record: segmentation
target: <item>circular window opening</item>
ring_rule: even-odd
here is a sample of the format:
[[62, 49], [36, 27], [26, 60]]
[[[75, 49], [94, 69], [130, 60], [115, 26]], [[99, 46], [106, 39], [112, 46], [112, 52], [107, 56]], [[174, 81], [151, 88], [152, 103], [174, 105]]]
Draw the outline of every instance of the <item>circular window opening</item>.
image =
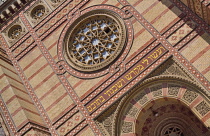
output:
[[10, 38], [13, 39], [17, 39], [21, 36], [22, 28], [20, 25], [16, 25], [12, 27], [11, 27], [8, 33]]
[[184, 136], [183, 132], [179, 127], [175, 126], [170, 126], [172, 127], [168, 127], [164, 132], [164, 135], [162, 136]]
[[37, 20], [43, 17], [45, 13], [45, 7], [42, 5], [40, 5], [36, 7], [32, 10], [31, 14], [32, 18]]
[[122, 20], [116, 13], [109, 11], [104, 10], [102, 13], [101, 10], [95, 10], [97, 11], [87, 13], [79, 18], [73, 23], [69, 29], [69, 33], [65, 47], [66, 53], [68, 58], [68, 62], [69, 62], [71, 66], [78, 70], [87, 71], [92, 71], [100, 69], [106, 66], [116, 58], [121, 52], [125, 43], [125, 39], [126, 35], [124, 22]]

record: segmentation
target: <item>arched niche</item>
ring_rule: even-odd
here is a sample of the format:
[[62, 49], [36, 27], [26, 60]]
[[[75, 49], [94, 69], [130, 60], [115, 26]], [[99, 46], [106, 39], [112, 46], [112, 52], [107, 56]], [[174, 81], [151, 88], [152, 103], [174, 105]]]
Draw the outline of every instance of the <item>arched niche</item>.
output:
[[123, 97], [118, 106], [115, 112], [112, 135], [129, 136], [135, 135], [142, 136], [172, 136], [179, 133], [179, 136], [184, 136], [188, 135], [195, 136], [206, 136], [210, 134], [209, 128], [210, 124], [210, 104], [209, 97], [203, 89], [193, 82], [189, 80], [175, 76], [156, 76], [158, 77], [153, 77], [146, 80], [142, 83], [134, 87], [127, 95]]

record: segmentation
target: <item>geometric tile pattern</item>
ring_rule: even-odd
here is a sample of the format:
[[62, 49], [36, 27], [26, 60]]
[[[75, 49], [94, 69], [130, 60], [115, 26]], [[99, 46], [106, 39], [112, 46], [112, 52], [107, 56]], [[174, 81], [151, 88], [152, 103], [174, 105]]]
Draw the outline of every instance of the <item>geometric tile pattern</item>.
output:
[[74, 0], [70, 2], [67, 6], [57, 13], [56, 14], [56, 15], [40, 28], [37, 30], [38, 37], [39, 36], [40, 36], [49, 29], [57, 22], [65, 15], [73, 8], [81, 1], [79, 0]]
[[195, 108], [199, 113], [203, 116], [209, 112], [210, 111], [210, 107], [209, 104], [204, 101], [202, 101], [202, 102], [198, 104]]
[[16, 48], [13, 50], [13, 53], [15, 57], [19, 55], [22, 51], [29, 47], [34, 41], [33, 37], [29, 36], [31, 37], [28, 38]]
[[187, 21], [186, 24], [185, 24], [182, 26], [177, 30], [170, 36], [166, 39], [173, 45], [171, 46], [173, 46], [181, 40], [188, 34], [196, 27], [196, 24], [192, 21]]
[[[34, 112], [27, 108], [32, 106], [25, 105], [24, 109], [18, 109], [10, 108], [9, 111], [16, 110], [13, 114], [5, 114], [8, 110], [4, 108], [4, 112], [7, 120], [16, 116], [16, 120], [19, 120], [17, 113], [24, 111], [29, 116], [36, 114], [44, 123], [38, 124], [43, 127], [46, 125], [46, 130], [53, 135], [75, 135], [79, 134], [84, 135], [101, 135], [101, 133], [94, 123], [94, 118], [104, 111], [123, 95], [140, 81], [144, 81], [145, 77], [172, 55], [182, 64], [205, 89], [210, 89], [210, 85], [207, 78], [210, 73], [210, 68], [207, 62], [201, 66], [209, 52], [209, 43], [208, 41], [210, 30], [205, 23], [177, 0], [160, 1], [156, 0], [145, 1], [143, 0], [86, 0], [82, 1], [78, 0], [68, 0], [57, 6], [53, 12], [33, 28], [27, 20], [22, 11], [16, 17], [20, 18], [26, 27], [28, 34], [24, 35], [22, 40], [15, 43], [15, 47], [11, 47], [0, 34], [1, 43], [5, 49], [14, 66], [17, 73], [11, 72], [14, 75], [19, 75], [22, 79], [13, 82], [14, 78], [6, 77], [15, 84], [23, 83], [26, 87], [20, 88], [13, 84], [13, 88], [16, 92], [20, 92], [18, 98], [9, 95], [5, 95], [4, 99], [9, 98], [9, 100], [5, 101], [5, 105], [9, 104], [15, 100], [20, 100], [22, 105], [26, 100], [21, 99], [27, 94], [33, 100], [30, 104], [35, 103], [38, 112]], [[128, 35], [130, 39], [136, 39], [123, 53], [125, 58], [120, 58], [119, 67], [106, 67], [107, 73], [98, 78], [82, 79], [76, 75], [72, 75], [65, 71], [65, 76], [60, 73], [56, 73], [58, 69], [62, 69], [62, 67], [57, 67], [55, 58], [56, 54], [57, 41], [65, 23], [62, 22], [71, 20], [71, 15], [67, 15], [74, 7], [78, 14], [91, 5], [94, 10], [94, 5], [103, 6], [97, 4], [109, 4], [118, 7], [119, 12], [122, 9], [127, 14], [122, 16], [129, 24]], [[132, 120], [137, 114], [139, 107], [157, 98], [163, 98], [167, 101], [168, 97], [178, 99], [184, 102], [190, 107], [195, 108], [202, 120], [206, 121], [202, 115], [209, 117], [209, 107], [206, 101], [201, 103], [201, 96], [196, 93], [192, 93], [182, 86], [171, 83], [168, 88], [163, 84], [160, 86], [154, 86], [145, 90], [134, 99], [131, 105], [126, 108], [131, 110], [126, 114], [126, 121], [122, 123], [124, 132], [130, 132], [134, 130], [133, 124], [128, 120]], [[95, 98], [100, 93], [118, 80], [126, 70], [131, 69], [145, 56], [153, 49], [160, 44], [168, 51], [165, 54], [152, 64], [140, 74], [131, 80], [106, 102], [90, 115], [84, 105], [88, 104], [90, 100]], [[28, 130], [36, 131], [31, 126], [26, 129], [21, 127], [16, 133], [17, 128], [11, 127], [14, 135], [31, 134]], [[200, 11], [201, 7], [193, 11], [205, 18], [207, 14]], [[52, 46], [56, 52], [52, 55], [48, 52]], [[10, 71], [6, 62], [1, 64], [6, 70]], [[53, 45], [49, 40], [50, 34], [54, 39]], [[8, 27], [12, 23], [12, 19], [8, 24], [5, 24], [4, 28]], [[2, 80], [6, 75], [0, 75]], [[49, 39], [43, 44], [42, 45], [44, 39]], [[194, 32], [195, 38], [190, 36]], [[88, 3], [82, 6], [81, 2]], [[134, 37], [130, 36], [134, 31]], [[22, 59], [17, 62], [18, 57]], [[162, 36], [167, 32], [167, 36]], [[49, 44], [50, 48], [45, 48]], [[5, 94], [10, 91], [4, 91]], [[68, 112], [72, 114], [67, 116]], [[39, 121], [34, 118], [33, 121]]]
[[71, 117], [69, 117], [71, 118], [67, 120], [64, 124], [60, 126], [57, 130], [60, 135], [64, 135], [70, 131], [70, 130], [76, 126], [84, 119], [83, 115], [79, 112], [77, 113]]

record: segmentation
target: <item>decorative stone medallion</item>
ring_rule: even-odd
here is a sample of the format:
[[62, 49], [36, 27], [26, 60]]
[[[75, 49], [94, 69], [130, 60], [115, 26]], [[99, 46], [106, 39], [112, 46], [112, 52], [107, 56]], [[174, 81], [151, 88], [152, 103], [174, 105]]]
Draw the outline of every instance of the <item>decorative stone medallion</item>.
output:
[[21, 35], [22, 31], [22, 27], [19, 25], [13, 25], [15, 26], [11, 27], [8, 33], [9, 38], [14, 39], [18, 39]]
[[24, 13], [26, 17], [29, 21], [32, 26], [34, 26], [38, 24], [40, 22], [52, 11], [46, 2], [41, 0], [36, 1], [29, 9], [27, 9], [25, 13]]
[[126, 14], [126, 9], [124, 8], [121, 9], [117, 7], [108, 5], [96, 5], [81, 10], [79, 9], [74, 12], [70, 12], [68, 15], [68, 22], [62, 31], [58, 43], [58, 57], [59, 61], [57, 63], [56, 74], [62, 74], [67, 72], [76, 77], [83, 78], [93, 78], [100, 77], [108, 73], [112, 74], [118, 71], [123, 71], [123, 62], [128, 54], [130, 50], [133, 40], [134, 33], [132, 25], [131, 18], [130, 14]]
[[44, 16], [45, 12], [45, 7], [42, 5], [40, 5], [36, 7], [32, 10], [31, 14], [32, 18], [37, 20], [42, 18]]
[[120, 16], [114, 12], [107, 10], [95, 10], [87, 13], [81, 16], [77, 19], [74, 22], [69, 28], [66, 35], [65, 42], [65, 58], [70, 65], [75, 69], [81, 71], [93, 71], [101, 69], [106, 66], [110, 64], [121, 52], [125, 44], [126, 38], [126, 32], [124, 23]]
[[14, 21], [7, 27], [2, 31], [2, 33], [7, 41], [10, 47], [13, 45], [19, 40], [28, 32], [25, 26], [20, 19], [21, 18], [18, 18]]

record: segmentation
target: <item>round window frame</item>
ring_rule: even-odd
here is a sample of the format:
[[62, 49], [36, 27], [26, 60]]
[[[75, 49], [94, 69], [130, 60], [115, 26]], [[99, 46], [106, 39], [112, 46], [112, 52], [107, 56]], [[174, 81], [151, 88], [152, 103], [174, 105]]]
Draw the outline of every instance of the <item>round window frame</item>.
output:
[[[87, 72], [92, 72], [97, 71], [106, 67], [111, 63], [122, 53], [124, 46], [125, 44], [126, 46], [127, 38], [127, 31], [125, 23], [123, 19], [120, 15], [115, 12], [111, 10], [103, 9], [97, 9], [87, 12], [79, 17], [72, 23], [68, 29], [64, 39], [64, 57], [68, 64], [74, 69], [78, 71]], [[83, 64], [79, 62], [80, 63], [75, 63], [75, 61], [70, 54], [71, 54], [68, 48], [68, 47], [72, 45], [69, 45], [74, 38], [73, 36], [76, 34], [72, 34], [76, 31], [77, 33], [78, 28], [84, 24], [81, 24], [90, 18], [92, 18], [95, 16], [105, 16], [110, 18], [108, 19], [113, 19], [120, 27], [120, 31], [121, 37], [120, 37], [118, 46], [115, 50], [115, 51], [109, 58], [102, 62], [97, 64], [91, 65]]]
[[[32, 19], [36, 20], [40, 20], [41, 19], [45, 16], [46, 12], [46, 7], [43, 5], [38, 5], [32, 9], [31, 14], [32, 15], [30, 15]], [[44, 9], [44, 13], [42, 13], [42, 15], [40, 17], [36, 15], [36, 10], [41, 10], [39, 9]]]
[[164, 136], [166, 131], [168, 130], [168, 128], [174, 127], [172, 128], [177, 128], [181, 131], [184, 136], [185, 136], [185, 132], [182, 130], [184, 130], [183, 126], [179, 125], [181, 124], [174, 123], [170, 123], [165, 126], [163, 126], [163, 127], [160, 133], [161, 133], [161, 136]]
[[[8, 32], [8, 37], [13, 40], [15, 40], [21, 37], [23, 30], [22, 26], [20, 25], [15, 25], [11, 27]], [[13, 32], [17, 30], [18, 29], [20, 29], [21, 30], [18, 35], [19, 36], [15, 36], [14, 38], [13, 33]]]

